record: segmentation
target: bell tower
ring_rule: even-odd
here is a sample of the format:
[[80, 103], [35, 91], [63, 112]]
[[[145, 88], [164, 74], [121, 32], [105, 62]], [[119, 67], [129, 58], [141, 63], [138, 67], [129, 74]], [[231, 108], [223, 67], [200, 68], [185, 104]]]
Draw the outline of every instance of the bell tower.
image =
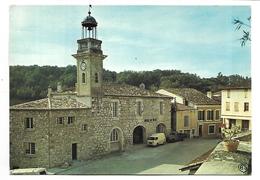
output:
[[81, 23], [82, 27], [82, 35], [81, 39], [77, 40], [78, 46], [77, 53], [72, 55], [77, 61], [77, 76], [76, 91], [78, 96], [102, 96], [103, 66], [103, 61], [107, 56], [103, 54], [101, 47], [102, 41], [97, 39], [97, 23], [94, 17], [91, 16], [90, 10], [91, 6], [89, 6], [89, 10], [88, 15]]

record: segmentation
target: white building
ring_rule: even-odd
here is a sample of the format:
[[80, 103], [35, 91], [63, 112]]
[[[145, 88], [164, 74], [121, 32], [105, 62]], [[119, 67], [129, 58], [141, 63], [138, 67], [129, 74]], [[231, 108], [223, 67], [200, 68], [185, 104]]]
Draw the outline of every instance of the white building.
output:
[[251, 87], [234, 87], [230, 88], [230, 87], [222, 90], [221, 112], [221, 118], [223, 118], [223, 122], [226, 126], [228, 128], [232, 127], [232, 123], [234, 125], [240, 126], [242, 130], [251, 130]]

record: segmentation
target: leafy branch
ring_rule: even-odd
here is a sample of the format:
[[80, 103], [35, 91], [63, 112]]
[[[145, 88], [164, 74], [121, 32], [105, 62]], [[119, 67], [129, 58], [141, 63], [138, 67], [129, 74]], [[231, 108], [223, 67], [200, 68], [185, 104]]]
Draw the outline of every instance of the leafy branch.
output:
[[245, 30], [245, 28], [243, 30], [242, 27], [244, 27], [251, 29], [251, 15], [248, 19], [247, 17], [248, 23], [246, 23], [240, 20], [235, 18], [233, 21], [233, 24], [237, 26], [236, 27], [235, 30], [239, 31], [241, 28], [243, 32], [243, 36], [239, 39], [241, 42], [241, 46], [245, 46], [245, 45], [247, 41], [251, 41], [251, 35], [250, 30]]

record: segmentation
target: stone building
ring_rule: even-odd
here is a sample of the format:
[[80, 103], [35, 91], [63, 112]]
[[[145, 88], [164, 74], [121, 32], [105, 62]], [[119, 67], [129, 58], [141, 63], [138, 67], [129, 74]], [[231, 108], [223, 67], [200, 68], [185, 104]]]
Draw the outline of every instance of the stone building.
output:
[[[197, 128], [195, 130], [194, 134], [190, 131], [188, 132], [186, 129], [186, 133], [191, 133], [192, 136], [192, 134], [196, 136], [205, 137], [207, 138], [214, 137], [212, 138], [221, 136], [221, 117], [220, 119], [221, 107], [220, 102], [208, 97], [204, 94], [192, 88], [174, 88], [170, 89], [165, 89], [167, 90], [162, 89], [157, 91], [157, 93], [164, 95], [170, 96], [174, 98], [176, 102], [185, 106], [192, 107], [196, 109]], [[175, 125], [175, 122], [173, 122], [172, 125]]]
[[59, 84], [56, 92], [49, 88], [47, 97], [43, 99], [38, 100], [16, 105], [10, 107], [10, 168], [19, 167], [19, 168], [34, 167], [51, 167], [58, 166], [73, 160], [84, 160], [92, 158], [115, 151], [122, 151], [130, 147], [135, 144], [145, 143], [148, 136], [156, 132], [164, 132], [166, 133], [170, 131], [171, 107], [170, 97], [146, 90], [143, 85], [141, 88], [128, 85], [112, 84], [102, 83], [103, 60], [107, 57], [103, 53], [101, 47], [102, 41], [97, 39], [97, 21], [89, 14], [82, 23], [82, 38], [77, 41], [78, 45], [77, 53], [73, 55], [77, 63], [77, 77], [76, 90], [63, 92], [61, 84]]

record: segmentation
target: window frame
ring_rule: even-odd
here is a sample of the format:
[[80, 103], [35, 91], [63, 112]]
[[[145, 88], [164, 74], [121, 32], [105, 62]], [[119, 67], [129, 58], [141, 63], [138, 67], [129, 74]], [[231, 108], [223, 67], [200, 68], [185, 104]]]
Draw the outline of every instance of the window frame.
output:
[[68, 116], [67, 119], [67, 124], [70, 125], [74, 124], [76, 118], [74, 117], [76, 116]]
[[118, 129], [115, 128], [111, 131], [110, 136], [110, 142], [119, 142], [119, 134]]
[[32, 142], [25, 142], [25, 154], [28, 155], [35, 155], [36, 153], [36, 143]]
[[112, 116], [113, 118], [117, 118], [119, 114], [119, 102], [117, 101], [113, 101], [112, 104]]
[[[211, 134], [215, 134], [216, 132], [216, 125], [212, 124], [213, 125], [208, 125], [208, 134], [210, 135]], [[214, 126], [212, 127], [214, 127], [214, 132], [212, 133], [210, 133], [210, 127]]]
[[88, 130], [88, 124], [82, 124], [81, 130], [85, 132], [89, 131]]
[[239, 112], [239, 102], [234, 102], [234, 110], [235, 112]]
[[[187, 128], [188, 126], [189, 128], [189, 123], [190, 125], [189, 120], [189, 116], [188, 115], [184, 115], [183, 119], [184, 117], [184, 122], [183, 127]], [[185, 127], [185, 125], [186, 125], [186, 126]]]
[[226, 102], [226, 105], [225, 103], [226, 109], [225, 107], [226, 111], [230, 111], [230, 102]]
[[160, 107], [159, 106], [160, 110], [160, 115], [161, 115], [165, 114], [163, 113], [164, 109], [163, 106], [163, 102], [161, 100], [159, 105]]
[[[198, 113], [198, 120], [200, 121], [204, 121], [205, 119], [205, 110], [199, 110]], [[201, 115], [202, 115], [202, 116], [201, 117]]]
[[142, 101], [137, 101], [137, 115], [142, 116]]
[[244, 112], [248, 112], [249, 110], [249, 102], [244, 102]]
[[85, 84], [86, 84], [86, 73], [84, 71], [82, 74], [82, 83]]
[[248, 98], [248, 89], [244, 89], [244, 98]]
[[[215, 110], [215, 120], [220, 120], [220, 110], [216, 109], [218, 110]], [[218, 112], [218, 113], [217, 114], [217, 112]], [[218, 116], [217, 117], [217, 115], [218, 115]]]
[[214, 120], [214, 110], [210, 110], [212, 109], [208, 110], [207, 111], [207, 120], [212, 120], [210, 121]]
[[230, 90], [227, 90], [227, 98], [230, 98]]
[[[61, 116], [63, 117], [57, 117], [56, 120], [56, 124], [59, 125], [64, 125], [65, 124], [64, 120], [65, 122], [65, 117]], [[63, 123], [60, 123], [61, 122]]]
[[32, 117], [27, 117], [25, 118], [25, 122], [24, 126], [26, 130], [30, 130], [34, 129], [35, 125], [34, 127], [34, 118]]
[[95, 74], [95, 83], [99, 83], [99, 73], [97, 71]]

